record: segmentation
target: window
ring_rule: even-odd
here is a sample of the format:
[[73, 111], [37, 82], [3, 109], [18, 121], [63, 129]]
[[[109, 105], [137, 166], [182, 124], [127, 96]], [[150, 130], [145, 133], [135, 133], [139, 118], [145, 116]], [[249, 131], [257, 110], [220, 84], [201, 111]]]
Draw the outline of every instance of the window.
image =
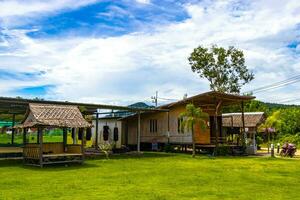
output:
[[157, 119], [150, 119], [150, 132], [152, 133], [156, 133], [157, 131]]
[[177, 122], [178, 128], [177, 132], [178, 130], [178, 133], [184, 133], [184, 127], [182, 126], [183, 120], [183, 118], [181, 117], [178, 118], [178, 124]]

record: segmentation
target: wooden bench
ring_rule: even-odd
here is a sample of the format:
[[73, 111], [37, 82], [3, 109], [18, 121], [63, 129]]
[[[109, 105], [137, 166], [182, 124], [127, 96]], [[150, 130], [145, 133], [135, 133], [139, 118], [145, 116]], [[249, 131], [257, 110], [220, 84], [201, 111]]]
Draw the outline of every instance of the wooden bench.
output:
[[43, 146], [42, 153], [40, 152], [40, 148], [39, 144], [26, 144], [23, 149], [23, 152], [24, 164], [39, 166], [41, 166], [41, 167], [46, 164], [65, 163], [69, 163], [73, 162], [82, 163], [84, 160], [84, 155], [82, 152], [81, 145], [67, 145], [64, 147], [63, 143], [44, 143]]

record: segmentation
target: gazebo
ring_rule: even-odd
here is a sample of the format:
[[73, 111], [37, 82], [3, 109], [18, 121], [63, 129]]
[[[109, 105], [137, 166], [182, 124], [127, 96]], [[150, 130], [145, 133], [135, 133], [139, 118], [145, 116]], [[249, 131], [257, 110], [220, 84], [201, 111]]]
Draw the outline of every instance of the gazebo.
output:
[[[17, 128], [23, 128], [23, 141], [24, 145], [23, 150], [23, 156], [24, 164], [38, 166], [42, 167], [47, 164], [62, 163], [70, 163], [72, 162], [83, 163], [84, 159], [84, 147], [85, 139], [84, 134], [87, 129], [93, 126], [84, 119], [78, 107], [72, 105], [42, 104], [30, 103], [26, 115], [25, 119], [22, 124], [18, 125]], [[63, 131], [63, 142], [57, 142], [43, 143], [43, 133], [45, 128], [61, 128]], [[26, 134], [29, 128], [37, 128], [37, 143], [26, 143]], [[72, 133], [73, 137], [76, 137], [76, 132], [78, 132], [79, 139], [81, 139], [81, 144], [75, 144], [74, 139], [72, 144], [67, 144], [67, 129], [72, 127]]]

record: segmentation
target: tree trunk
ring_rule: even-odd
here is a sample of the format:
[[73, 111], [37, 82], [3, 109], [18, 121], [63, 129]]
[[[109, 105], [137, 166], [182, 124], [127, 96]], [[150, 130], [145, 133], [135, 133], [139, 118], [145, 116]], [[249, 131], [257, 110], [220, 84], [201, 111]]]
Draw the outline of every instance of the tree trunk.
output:
[[268, 153], [270, 153], [270, 134], [268, 130], [268, 128], [266, 128], [266, 133], [268, 137]]
[[192, 156], [194, 159], [195, 155], [195, 144], [194, 131], [194, 127], [193, 126], [195, 125], [192, 125]]

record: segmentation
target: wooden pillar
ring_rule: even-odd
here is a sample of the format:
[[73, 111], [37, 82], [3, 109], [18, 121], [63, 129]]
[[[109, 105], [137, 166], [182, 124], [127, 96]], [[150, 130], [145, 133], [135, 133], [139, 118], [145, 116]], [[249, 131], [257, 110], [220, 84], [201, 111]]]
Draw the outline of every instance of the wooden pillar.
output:
[[242, 100], [241, 104], [242, 118], [242, 144], [245, 145], [245, 125], [244, 110], [244, 103]]
[[138, 116], [136, 117], [138, 117], [137, 132], [137, 151], [139, 154], [140, 150], [140, 144], [141, 130], [141, 124], [140, 111], [138, 111]]
[[37, 134], [37, 144], [41, 143], [40, 142], [39, 133], [39, 129], [38, 127]]
[[27, 130], [27, 128], [23, 128], [23, 146], [27, 145], [26, 144], [26, 136], [28, 128]]
[[76, 133], [76, 128], [72, 128], [72, 132], [73, 144], [77, 144], [77, 141], [76, 136], [77, 138]]
[[98, 147], [98, 142], [99, 144], [98, 139], [99, 126], [98, 122], [99, 124], [99, 113], [96, 113], [96, 119], [95, 134], [95, 148], [97, 151]]
[[12, 131], [11, 140], [11, 144], [14, 144], [14, 140], [15, 130], [14, 125], [15, 127], [15, 114], [12, 114]]
[[65, 153], [67, 149], [66, 150], [67, 144], [67, 128], [63, 128], [63, 148]]
[[220, 107], [222, 103], [222, 101], [219, 101], [216, 106], [214, 118], [215, 126], [215, 145], [218, 146], [219, 142], [219, 130], [218, 119], [217, 119], [220, 109]]
[[39, 157], [40, 167], [43, 167], [43, 130], [42, 128], [38, 128], [38, 132], [39, 144]]
[[84, 147], [85, 139], [85, 129], [83, 128], [79, 128], [82, 130], [79, 130], [79, 132], [82, 131], [82, 135], [81, 146], [82, 159], [82, 163], [84, 161], [84, 157], [85, 151]]
[[167, 121], [168, 119], [167, 123], [167, 127], [168, 141], [168, 145], [170, 142], [170, 119], [169, 110], [167, 113]]

